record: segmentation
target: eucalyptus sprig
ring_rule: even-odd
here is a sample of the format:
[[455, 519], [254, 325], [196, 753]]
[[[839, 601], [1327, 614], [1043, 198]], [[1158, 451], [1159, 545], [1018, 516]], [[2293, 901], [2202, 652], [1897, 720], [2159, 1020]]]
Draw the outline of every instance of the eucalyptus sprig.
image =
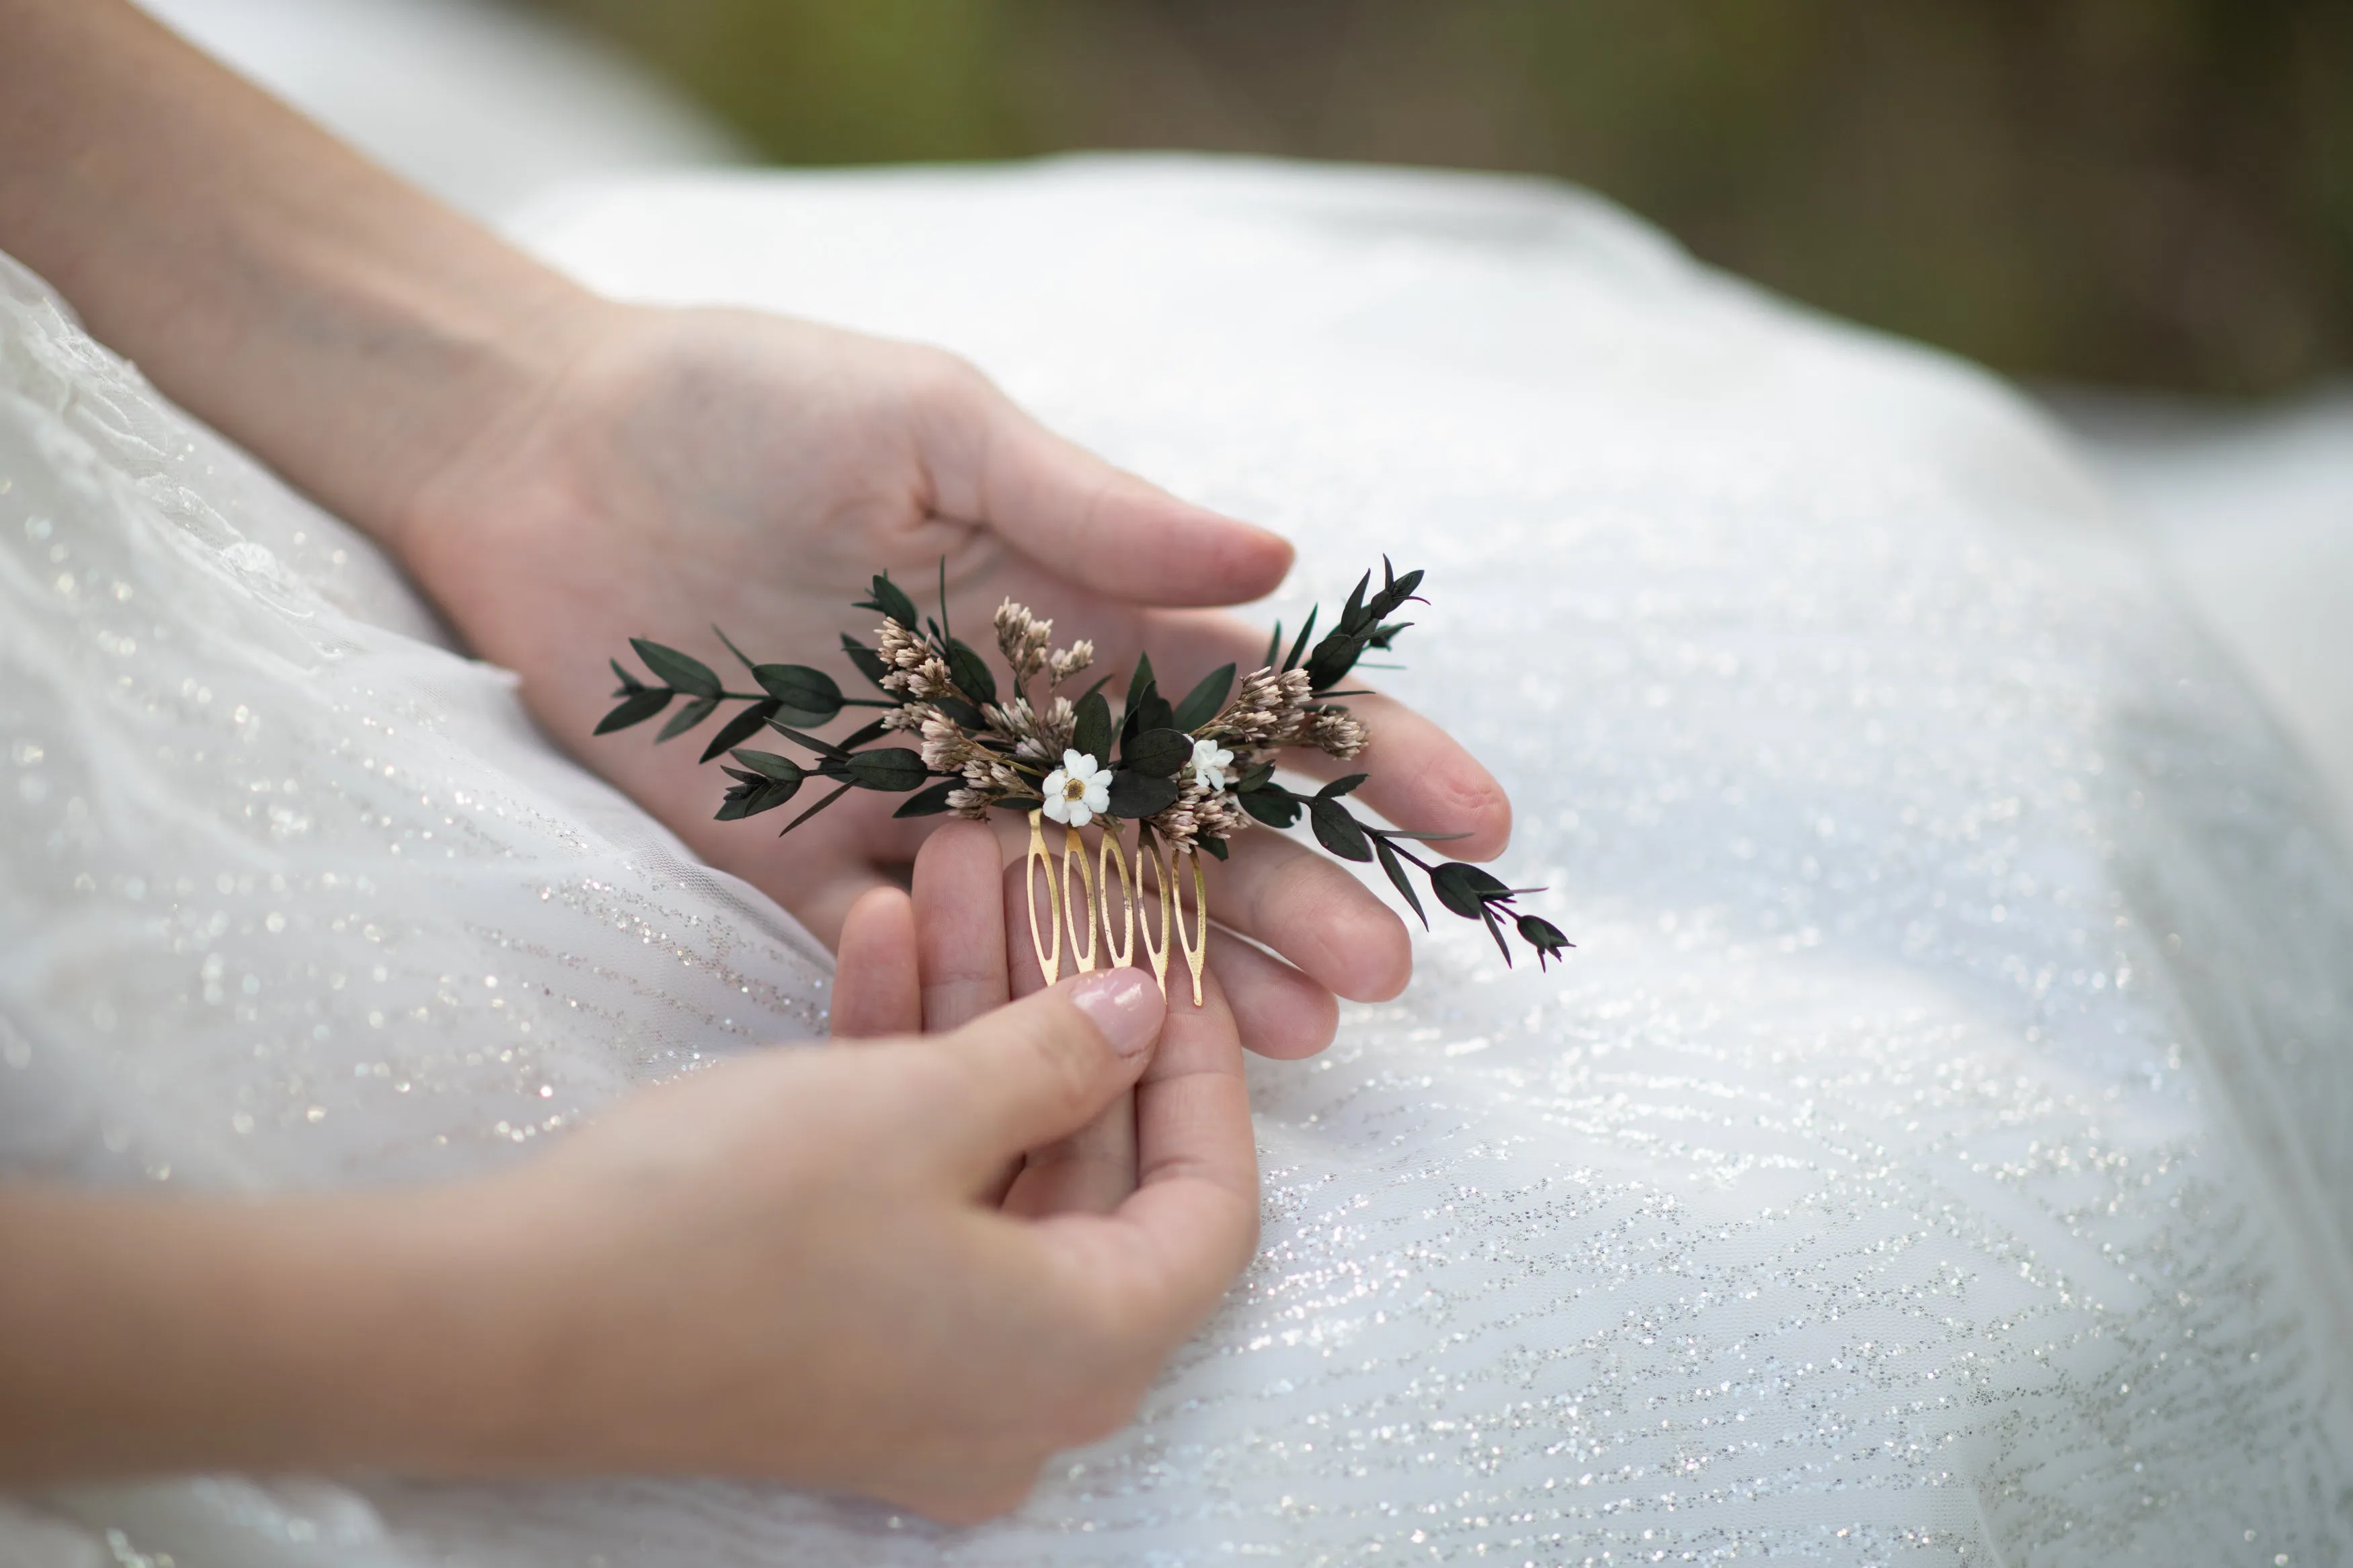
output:
[[[1329, 630], [1317, 640], [1314, 609], [1285, 652], [1281, 626], [1275, 626], [1263, 667], [1243, 677], [1231, 663], [1207, 674], [1176, 703], [1162, 695], [1148, 656], [1140, 653], [1115, 715], [1102, 677], [1074, 700], [1058, 691], [1093, 663], [1092, 642], [1050, 649], [1052, 625], [1008, 600], [996, 613], [992, 629], [1011, 679], [1002, 688], [985, 657], [950, 630], [943, 562], [937, 617], [924, 616], [887, 574], [877, 574], [860, 607], [881, 616], [874, 647], [843, 634], [842, 653], [881, 698], [846, 698], [830, 676], [807, 666], [756, 663], [713, 627], [760, 689], [731, 692], [707, 664], [643, 637], [630, 639], [653, 682], [612, 661], [618, 701], [595, 730], [600, 735], [645, 722], [686, 700], [656, 736], [658, 744], [694, 730], [732, 701], [746, 704], [719, 729], [701, 758], [732, 757], [718, 820], [747, 818], [786, 805], [813, 776], [837, 786], [786, 825], [787, 833], [857, 788], [908, 795], [896, 816], [1015, 810], [1081, 828], [1100, 818], [1107, 833], [1136, 822], [1140, 852], [1176, 851], [1227, 858], [1229, 838], [1252, 823], [1289, 829], [1305, 816], [1319, 844], [1343, 860], [1377, 863], [1427, 928], [1428, 913], [1405, 867], [1419, 868], [1444, 909], [1483, 924], [1510, 963], [1505, 920], [1546, 964], [1572, 945], [1550, 922], [1512, 906], [1524, 894], [1474, 864], [1425, 859], [1414, 847], [1461, 836], [1386, 828], [1358, 821], [1344, 802], [1369, 775], [1356, 773], [1303, 795], [1273, 780], [1277, 755], [1286, 749], [1314, 749], [1345, 761], [1363, 750], [1368, 732], [1337, 700], [1363, 693], [1336, 690], [1368, 649], [1387, 649], [1409, 623], [1389, 619], [1418, 596], [1421, 571], [1398, 575], [1385, 558], [1378, 589], [1366, 572]], [[879, 709], [881, 716], [839, 742], [810, 733], [852, 706]], [[810, 753], [806, 761], [744, 745], [765, 729]], [[877, 744], [895, 733], [915, 735], [917, 747]]]

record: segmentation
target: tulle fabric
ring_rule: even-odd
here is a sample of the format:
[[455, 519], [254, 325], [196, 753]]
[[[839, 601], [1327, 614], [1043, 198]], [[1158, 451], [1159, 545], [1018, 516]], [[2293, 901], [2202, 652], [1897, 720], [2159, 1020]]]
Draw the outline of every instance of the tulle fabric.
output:
[[[755, 303], [959, 348], [1058, 427], [1187, 495], [1282, 528], [1303, 551], [1281, 615], [1339, 595], [1381, 551], [1430, 573], [1389, 686], [1447, 722], [1501, 772], [1519, 808], [1509, 873], [1581, 945], [1564, 969], [1508, 968], [1475, 928], [1451, 921], [1423, 940], [1416, 984], [1398, 1004], [1352, 1009], [1324, 1058], [1252, 1067], [1267, 1203], [1261, 1256], [1124, 1435], [1059, 1462], [1011, 1519], [950, 1531], [879, 1508], [715, 1479], [510, 1486], [217, 1479], [85, 1492], [25, 1505], [180, 1562], [510, 1564], [1638, 1563], [1781, 1556], [1928, 1563], [2336, 1561], [2348, 1538], [2347, 1183], [2353, 1153], [2353, 886], [2295, 757], [2179, 619], [2061, 439], [2004, 390], [1963, 366], [1803, 315], [1698, 268], [1625, 216], [1558, 187], [1473, 178], [1116, 159], [1008, 171], [683, 179], [586, 187], [526, 221], [523, 237], [592, 284], [635, 298]], [[824, 963], [776, 909], [707, 869], [530, 732], [503, 679], [439, 647], [428, 617], [364, 544], [175, 415], [16, 278], [0, 338], [0, 660], [10, 753], [0, 850], [0, 1156], [12, 1172], [263, 1190], [456, 1174], [519, 1157], [632, 1082], [817, 1026]]]

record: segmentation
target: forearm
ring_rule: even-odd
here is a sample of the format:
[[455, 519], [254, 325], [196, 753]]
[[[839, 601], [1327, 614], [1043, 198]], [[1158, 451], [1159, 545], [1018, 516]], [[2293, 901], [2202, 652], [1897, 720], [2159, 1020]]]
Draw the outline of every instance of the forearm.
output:
[[473, 443], [521, 420], [575, 350], [591, 298], [455, 212], [392, 176], [119, 0], [0, 0], [0, 246], [53, 281], [101, 340], [135, 361], [162, 389], [258, 454], [330, 508], [393, 543], [420, 489]]
[[513, 1467], [514, 1383], [528, 1365], [497, 1282], [495, 1250], [449, 1194], [257, 1201], [113, 1197], [0, 1187], [0, 1487], [102, 1476], [223, 1468], [272, 1469], [379, 1467], [448, 1473]]

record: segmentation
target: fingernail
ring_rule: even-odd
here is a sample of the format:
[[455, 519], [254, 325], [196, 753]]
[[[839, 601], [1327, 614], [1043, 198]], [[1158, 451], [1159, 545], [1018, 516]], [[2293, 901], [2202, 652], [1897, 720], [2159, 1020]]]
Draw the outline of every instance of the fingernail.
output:
[[1115, 1053], [1125, 1058], [1140, 1054], [1155, 1040], [1166, 1015], [1158, 988], [1144, 971], [1130, 966], [1082, 977], [1068, 986], [1069, 998], [1096, 1024]]

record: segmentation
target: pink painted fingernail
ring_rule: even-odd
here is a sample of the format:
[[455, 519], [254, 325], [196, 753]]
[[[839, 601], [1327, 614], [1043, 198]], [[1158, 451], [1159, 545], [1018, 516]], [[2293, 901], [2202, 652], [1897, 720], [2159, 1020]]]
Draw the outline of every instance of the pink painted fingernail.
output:
[[1143, 970], [1128, 966], [1082, 977], [1069, 984], [1066, 992], [1072, 1003], [1096, 1024], [1114, 1052], [1124, 1057], [1134, 1057], [1148, 1048], [1156, 1038], [1165, 1016], [1165, 1005], [1157, 986]]

